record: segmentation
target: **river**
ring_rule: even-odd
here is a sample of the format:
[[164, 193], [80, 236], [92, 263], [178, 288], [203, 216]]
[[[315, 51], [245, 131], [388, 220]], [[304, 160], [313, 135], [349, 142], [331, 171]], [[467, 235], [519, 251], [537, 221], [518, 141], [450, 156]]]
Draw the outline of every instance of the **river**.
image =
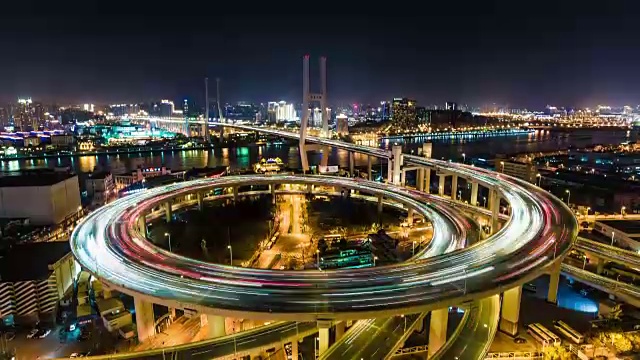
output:
[[[217, 166], [223, 165], [247, 169], [261, 158], [279, 157], [292, 168], [300, 167], [298, 146], [272, 145], [246, 146], [234, 148], [220, 148], [208, 150], [179, 150], [153, 154], [149, 153], [54, 158], [25, 160], [10, 160], [0, 162], [0, 171], [5, 172], [45, 167], [70, 166], [80, 174], [91, 172], [95, 169], [109, 170], [116, 174], [128, 172], [139, 167], [158, 167], [163, 165], [175, 171], [194, 167]], [[510, 154], [524, 152], [549, 151], [566, 148], [570, 146], [577, 148], [595, 144], [611, 144], [630, 140], [626, 131], [607, 131], [578, 130], [571, 132], [562, 132], [540, 131], [526, 135], [518, 135], [472, 138], [458, 138], [433, 140], [433, 158], [460, 159], [462, 153], [466, 153], [466, 159], [477, 158], [491, 159], [497, 154]], [[332, 149], [329, 164], [335, 164], [348, 168], [348, 155], [346, 151]], [[402, 142], [406, 152], [417, 151], [424, 139], [415, 138]], [[355, 154], [356, 166], [366, 166], [367, 157]], [[384, 140], [379, 143], [380, 148], [390, 148], [396, 140]], [[310, 164], [319, 163], [320, 154], [310, 154]]]

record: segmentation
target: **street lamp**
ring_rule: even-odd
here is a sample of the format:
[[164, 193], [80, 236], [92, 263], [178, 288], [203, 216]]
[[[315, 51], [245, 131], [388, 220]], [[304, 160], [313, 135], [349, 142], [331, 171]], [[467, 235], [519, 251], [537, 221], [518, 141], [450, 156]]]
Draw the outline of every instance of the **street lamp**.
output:
[[624, 216], [625, 214], [626, 207], [624, 206], [622, 206], [621, 209], [621, 216]]
[[416, 241], [413, 241], [412, 244], [412, 256], [415, 256], [415, 249]]
[[320, 261], [320, 250], [318, 249], [316, 250], [317, 258], [317, 262], [318, 270], [321, 270]]
[[486, 207], [487, 203], [487, 199], [486, 196], [483, 196], [483, 207], [487, 208]]
[[614, 235], [615, 237], [615, 231], [612, 231], [611, 242], [611, 246], [613, 246], [615, 240]]
[[168, 241], [169, 251], [172, 252], [171, 243], [171, 234], [167, 232], [165, 232], [164, 235], [166, 237], [168, 237]]
[[570, 206], [570, 194], [571, 194], [569, 189], [565, 189], [565, 193], [567, 193], [568, 194], [567, 199], [567, 206]]
[[230, 265], [233, 266], [233, 256], [232, 247], [233, 246], [229, 245], [226, 247], [229, 249], [230, 255]]
[[378, 258], [379, 257], [375, 256], [373, 258], [373, 264], [374, 268], [376, 265], [376, 261]]
[[464, 153], [462, 153], [463, 161], [463, 165], [466, 161], [466, 154]]

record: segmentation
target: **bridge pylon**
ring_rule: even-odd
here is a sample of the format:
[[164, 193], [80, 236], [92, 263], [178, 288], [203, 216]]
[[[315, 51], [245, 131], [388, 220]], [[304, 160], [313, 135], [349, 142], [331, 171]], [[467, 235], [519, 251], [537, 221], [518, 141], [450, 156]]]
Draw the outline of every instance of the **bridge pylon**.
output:
[[[321, 93], [310, 93], [309, 66], [309, 55], [303, 56], [303, 102], [300, 129], [300, 152], [302, 168], [305, 173], [309, 168], [307, 153], [308, 149], [306, 143], [307, 130], [310, 112], [309, 111], [309, 102], [319, 102], [322, 113], [322, 129], [321, 136], [325, 137], [328, 136], [328, 120], [329, 116], [327, 102], [327, 88], [326, 65], [326, 57], [320, 57], [320, 69]], [[323, 151], [323, 164], [327, 162], [325, 157], [328, 157], [328, 151]]]

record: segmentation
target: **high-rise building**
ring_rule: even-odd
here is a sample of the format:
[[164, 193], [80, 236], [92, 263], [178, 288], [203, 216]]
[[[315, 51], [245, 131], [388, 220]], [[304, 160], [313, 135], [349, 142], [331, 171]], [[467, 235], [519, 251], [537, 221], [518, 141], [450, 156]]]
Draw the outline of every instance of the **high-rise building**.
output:
[[9, 114], [9, 108], [5, 107], [0, 107], [0, 127], [4, 128], [4, 127], [8, 126], [9, 122], [10, 115]]
[[416, 101], [411, 99], [405, 98], [394, 98], [392, 104], [392, 113], [391, 115], [394, 126], [399, 129], [406, 130], [415, 129], [417, 126], [416, 105]]
[[271, 124], [275, 124], [277, 121], [277, 111], [278, 103], [276, 102], [268, 102], [267, 107], [267, 122]]
[[429, 114], [426, 108], [421, 106], [417, 106], [419, 107], [416, 107], [416, 113], [417, 123], [420, 125], [428, 124], [429, 122]]
[[380, 106], [381, 119], [385, 121], [390, 119], [391, 117], [391, 103], [387, 101], [381, 101]]
[[284, 101], [277, 102], [271, 101], [273, 102], [268, 102], [266, 110], [267, 114], [266, 121], [271, 124], [280, 122], [297, 121], [298, 119], [294, 104], [288, 103]]
[[445, 109], [448, 110], [458, 110], [458, 104], [455, 102], [451, 102], [449, 101], [445, 103]]
[[314, 127], [320, 127], [322, 126], [323, 116], [322, 111], [321, 109], [317, 107], [313, 109], [313, 112], [311, 118], [311, 125]]
[[188, 138], [190, 136], [190, 132], [189, 115], [189, 106], [188, 99], [184, 99], [183, 104], [183, 111], [185, 131], [185, 134]]
[[336, 129], [338, 135], [347, 135], [349, 134], [348, 125], [348, 118], [345, 114], [341, 114], [337, 116], [336, 117], [336, 124], [337, 122]]
[[14, 126], [16, 131], [27, 131], [30, 127], [37, 131], [37, 122], [35, 128], [33, 128], [34, 122], [34, 112], [33, 103], [31, 98], [24, 98], [22, 99], [18, 99], [18, 105], [16, 111], [14, 115]]

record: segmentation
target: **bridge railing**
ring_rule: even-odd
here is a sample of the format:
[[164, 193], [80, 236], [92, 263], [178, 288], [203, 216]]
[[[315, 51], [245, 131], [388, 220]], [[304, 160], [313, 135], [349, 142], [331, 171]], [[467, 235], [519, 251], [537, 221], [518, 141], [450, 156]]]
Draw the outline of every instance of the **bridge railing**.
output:
[[429, 349], [427, 345], [418, 345], [420, 346], [416, 346], [408, 348], [401, 348], [397, 349], [395, 353], [391, 356], [397, 356], [407, 354], [411, 354], [416, 353], [425, 352]]
[[538, 351], [523, 351], [521, 352], [517, 351], [512, 352], [501, 352], [487, 353], [485, 359], [544, 359], [544, 352]]

